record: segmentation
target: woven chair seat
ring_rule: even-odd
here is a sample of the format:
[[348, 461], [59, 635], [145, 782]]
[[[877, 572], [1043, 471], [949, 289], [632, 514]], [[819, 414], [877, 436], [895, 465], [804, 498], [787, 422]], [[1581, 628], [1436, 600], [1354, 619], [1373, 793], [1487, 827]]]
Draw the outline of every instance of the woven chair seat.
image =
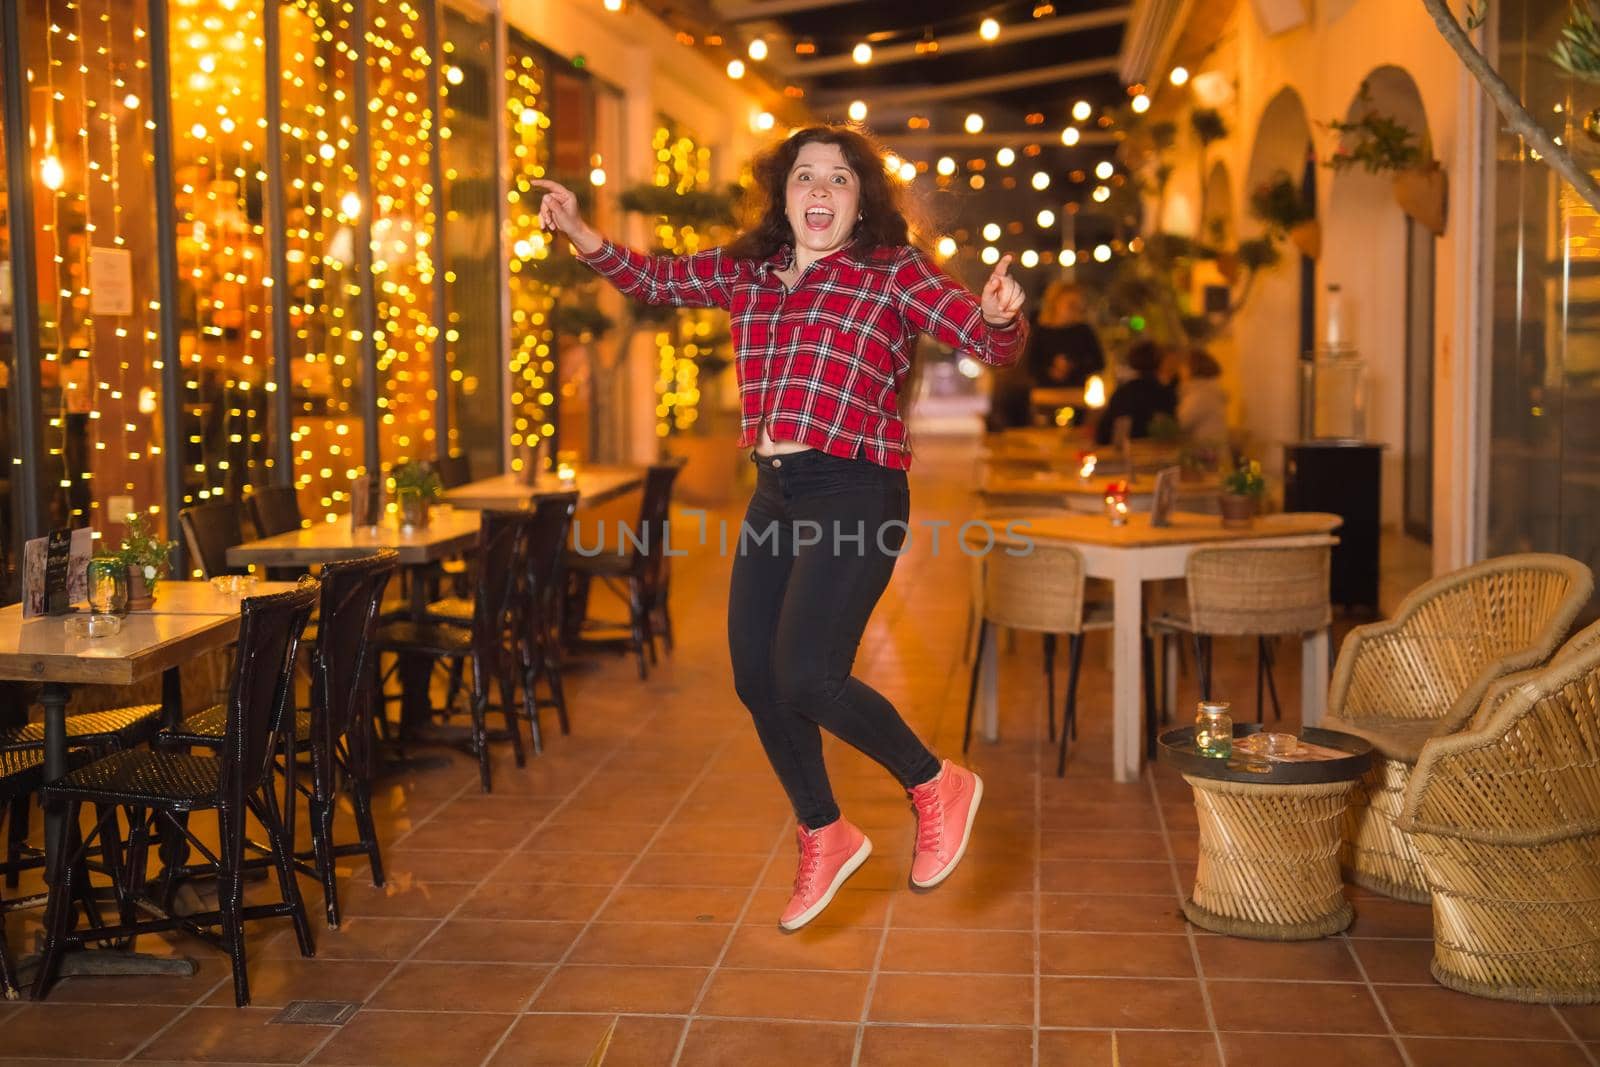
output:
[[34, 788], [42, 777], [44, 759], [42, 749], [0, 750], [0, 800], [5, 800]]
[[473, 636], [468, 628], [446, 624], [400, 620], [383, 625], [376, 634], [375, 646], [383, 651], [398, 652], [417, 652], [438, 655], [461, 655], [471, 652]]
[[474, 602], [470, 598], [448, 597], [434, 601], [427, 606], [425, 614], [428, 621], [451, 623], [470, 624], [475, 612]]
[[[227, 710], [225, 705], [218, 704], [184, 718], [178, 729], [163, 731], [161, 741], [166, 744], [214, 747], [221, 743], [225, 735]], [[296, 711], [296, 744], [309, 743], [311, 736], [311, 714], [306, 711]]]
[[1365, 739], [1385, 758], [1408, 764], [1416, 763], [1425, 744], [1434, 737], [1448, 732], [1438, 720], [1401, 719], [1366, 717], [1354, 722], [1335, 716], [1325, 716], [1321, 727], [1350, 733]]
[[[98, 747], [130, 748], [154, 736], [160, 726], [161, 704], [144, 704], [66, 716], [68, 744]], [[43, 722], [35, 722], [0, 733], [0, 749], [43, 749], [45, 739]]]
[[216, 803], [223, 763], [215, 758], [157, 751], [135, 750], [114, 753], [70, 773], [44, 787], [43, 794], [51, 799], [142, 805], [161, 804], [188, 808], [211, 807]]
[[1109, 630], [1114, 628], [1114, 609], [1110, 603], [1091, 600], [1086, 600], [1083, 611], [1082, 631], [1090, 631]]
[[619, 553], [614, 546], [605, 546], [597, 553], [592, 554], [569, 551], [564, 554], [564, 565], [567, 570], [598, 576], [620, 576], [629, 573], [635, 566], [634, 554], [630, 552]]

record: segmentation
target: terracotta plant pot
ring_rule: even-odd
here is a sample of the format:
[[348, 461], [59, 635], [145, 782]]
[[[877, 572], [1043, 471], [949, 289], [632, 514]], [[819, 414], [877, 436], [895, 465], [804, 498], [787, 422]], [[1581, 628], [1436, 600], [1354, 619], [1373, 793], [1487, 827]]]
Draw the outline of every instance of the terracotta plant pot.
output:
[[1241, 265], [1237, 253], [1225, 251], [1217, 254], [1216, 262], [1217, 270], [1224, 280], [1231, 285], [1237, 283], [1241, 273]]
[[1305, 256], [1314, 260], [1320, 258], [1321, 244], [1321, 234], [1320, 223], [1313, 219], [1295, 225], [1288, 230], [1287, 235], [1291, 243]]
[[1448, 207], [1448, 189], [1447, 176], [1436, 160], [1398, 173], [1394, 180], [1394, 190], [1397, 202], [1403, 211], [1437, 236], [1442, 235], [1445, 229]]
[[1258, 499], [1254, 496], [1241, 494], [1225, 493], [1220, 496], [1220, 509], [1223, 527], [1231, 529], [1246, 528], [1250, 527], [1257, 512]]
[[128, 595], [126, 607], [129, 611], [147, 610], [153, 606], [154, 592], [145, 578], [141, 569], [130, 566], [127, 571], [128, 583]]

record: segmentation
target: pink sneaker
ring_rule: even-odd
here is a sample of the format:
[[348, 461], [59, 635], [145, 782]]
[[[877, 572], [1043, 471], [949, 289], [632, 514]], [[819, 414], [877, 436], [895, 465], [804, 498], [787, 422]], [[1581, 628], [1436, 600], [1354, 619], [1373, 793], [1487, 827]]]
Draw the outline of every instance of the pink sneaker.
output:
[[913, 886], [930, 889], [946, 879], [964, 856], [983, 793], [982, 781], [976, 774], [945, 759], [937, 777], [911, 790], [910, 795], [919, 822], [911, 879]]
[[780, 920], [781, 929], [791, 931], [804, 927], [824, 910], [844, 883], [871, 854], [871, 842], [861, 831], [841, 817], [826, 827], [813, 831], [797, 826], [797, 837], [800, 854], [793, 895]]

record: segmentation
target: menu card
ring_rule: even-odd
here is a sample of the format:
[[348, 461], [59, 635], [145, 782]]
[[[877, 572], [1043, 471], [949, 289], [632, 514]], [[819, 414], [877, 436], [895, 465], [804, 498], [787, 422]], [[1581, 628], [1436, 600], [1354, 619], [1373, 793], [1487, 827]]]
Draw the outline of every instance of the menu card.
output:
[[377, 476], [373, 475], [361, 475], [352, 479], [351, 496], [351, 521], [353, 530], [377, 526], [381, 512], [381, 492]]
[[93, 529], [83, 528], [78, 530], [58, 529], [45, 536], [27, 541], [24, 546], [23, 599], [23, 618], [71, 613], [74, 602], [87, 596], [86, 568], [93, 551]]

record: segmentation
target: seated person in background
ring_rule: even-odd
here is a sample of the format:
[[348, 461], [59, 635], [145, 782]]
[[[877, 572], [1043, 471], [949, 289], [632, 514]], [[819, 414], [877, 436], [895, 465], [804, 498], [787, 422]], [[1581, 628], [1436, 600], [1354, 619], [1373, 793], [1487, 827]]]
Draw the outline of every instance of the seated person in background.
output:
[[1025, 358], [1034, 386], [1044, 388], [1082, 388], [1090, 375], [1101, 373], [1105, 366], [1104, 354], [1095, 331], [1084, 319], [1083, 296], [1075, 284], [1058, 280], [1049, 284], [1041, 300], [1039, 312], [1031, 329]]
[[1221, 385], [1221, 367], [1205, 350], [1197, 348], [1190, 352], [1185, 373], [1178, 390], [1177, 418], [1183, 434], [1188, 440], [1200, 444], [1219, 445], [1228, 440], [1227, 408], [1228, 395]]
[[1175, 414], [1177, 403], [1176, 393], [1171, 385], [1161, 380], [1158, 374], [1163, 361], [1163, 350], [1153, 341], [1140, 341], [1130, 348], [1125, 362], [1135, 376], [1117, 387], [1100, 415], [1095, 434], [1097, 445], [1111, 444], [1114, 424], [1119, 417], [1128, 416], [1131, 420], [1131, 437], [1135, 439], [1148, 437], [1150, 421], [1157, 415], [1164, 414], [1171, 416]]

